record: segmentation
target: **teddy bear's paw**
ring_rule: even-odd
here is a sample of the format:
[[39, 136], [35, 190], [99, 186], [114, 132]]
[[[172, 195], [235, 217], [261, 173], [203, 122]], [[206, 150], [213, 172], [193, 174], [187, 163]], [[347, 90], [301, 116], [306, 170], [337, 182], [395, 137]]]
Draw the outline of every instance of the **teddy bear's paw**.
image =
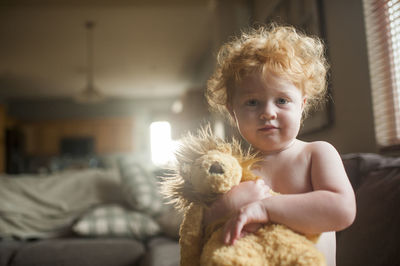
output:
[[251, 250], [241, 250], [231, 249], [231, 246], [217, 250], [209, 256], [205, 254], [202, 257], [200, 265], [205, 266], [250, 266], [248, 265], [257, 266], [263, 266], [267, 265], [260, 254]]
[[230, 266], [234, 265], [239, 266], [265, 266], [270, 264], [266, 263], [263, 254], [263, 247], [257, 243], [254, 239], [251, 240], [247, 237], [240, 239], [236, 241], [235, 245], [226, 245], [222, 243], [221, 239], [221, 230], [219, 229], [214, 233], [204, 246], [201, 257], [201, 261], [200, 265], [205, 266]]
[[[306, 265], [321, 266], [326, 266], [326, 262], [325, 259], [322, 254], [319, 254], [314, 253], [310, 254], [303, 254], [303, 256], [299, 256], [299, 257], [296, 262], [296, 265], [301, 265], [308, 266]], [[291, 265], [293, 265], [292, 263]]]
[[307, 266], [311, 265], [313, 266], [326, 265], [324, 256], [315, 246], [313, 242], [312, 242], [302, 235], [297, 233], [282, 225], [273, 224], [262, 227], [256, 234], [258, 237], [257, 241], [264, 247], [264, 253], [266, 261], [268, 261], [270, 265], [289, 266], [293, 265], [302, 266], [302, 265]]

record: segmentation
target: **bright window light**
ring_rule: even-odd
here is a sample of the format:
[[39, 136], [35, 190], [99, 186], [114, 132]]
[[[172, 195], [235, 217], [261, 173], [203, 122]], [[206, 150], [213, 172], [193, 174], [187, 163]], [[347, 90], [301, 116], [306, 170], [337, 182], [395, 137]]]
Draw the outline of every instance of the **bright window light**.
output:
[[169, 122], [163, 121], [159, 121], [151, 123], [150, 128], [150, 134], [151, 148], [152, 160], [154, 164], [159, 165], [165, 165], [174, 160], [174, 151], [176, 147], [176, 141], [173, 141], [171, 137], [171, 127]]

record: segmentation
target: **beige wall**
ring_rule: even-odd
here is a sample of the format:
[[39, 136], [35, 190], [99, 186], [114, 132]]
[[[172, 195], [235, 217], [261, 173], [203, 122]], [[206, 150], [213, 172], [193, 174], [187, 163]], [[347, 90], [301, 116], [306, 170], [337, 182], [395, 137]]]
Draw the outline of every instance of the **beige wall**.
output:
[[377, 152], [374, 133], [370, 86], [363, 13], [361, 0], [339, 0], [333, 1], [325, 0], [323, 3], [325, 15], [326, 36], [331, 67], [331, 76], [334, 107], [334, 121], [333, 125], [325, 130], [311, 135], [306, 138], [308, 140], [319, 139], [326, 140], [335, 145], [339, 152], [343, 153], [356, 152]]

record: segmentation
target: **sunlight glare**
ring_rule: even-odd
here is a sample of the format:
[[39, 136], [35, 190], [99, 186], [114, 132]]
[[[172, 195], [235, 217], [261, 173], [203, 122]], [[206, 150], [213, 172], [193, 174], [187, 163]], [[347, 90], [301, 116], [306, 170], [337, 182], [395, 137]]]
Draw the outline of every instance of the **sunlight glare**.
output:
[[155, 165], [165, 165], [174, 160], [174, 151], [177, 145], [176, 141], [173, 141], [171, 137], [171, 127], [169, 122], [163, 121], [160, 121], [151, 123], [150, 128], [151, 152], [152, 156], [152, 160]]

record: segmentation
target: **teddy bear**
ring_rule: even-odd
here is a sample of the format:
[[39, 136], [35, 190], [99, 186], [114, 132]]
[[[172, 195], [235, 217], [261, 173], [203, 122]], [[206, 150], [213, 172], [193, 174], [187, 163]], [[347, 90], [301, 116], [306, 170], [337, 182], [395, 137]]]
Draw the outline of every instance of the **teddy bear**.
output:
[[314, 246], [319, 236], [305, 236], [294, 231], [283, 225], [271, 223], [264, 225], [254, 233], [248, 234], [236, 241], [234, 245], [225, 245], [222, 240], [222, 228], [226, 219], [218, 221], [206, 227], [203, 224], [203, 213], [220, 195], [227, 192], [234, 186], [245, 181], [255, 180], [259, 178], [251, 172], [252, 165], [258, 160], [257, 155], [249, 151], [244, 152], [239, 141], [233, 139], [229, 142], [223, 140], [213, 134], [210, 125], [200, 128], [196, 135], [190, 133], [181, 139], [181, 143], [176, 153], [176, 165], [173, 170], [173, 174], [163, 179], [162, 186], [163, 193], [180, 210], [184, 211], [184, 217], [180, 227], [180, 237], [179, 241], [181, 258], [180, 266], [193, 265], [276, 265], [325, 265], [324, 256]]

